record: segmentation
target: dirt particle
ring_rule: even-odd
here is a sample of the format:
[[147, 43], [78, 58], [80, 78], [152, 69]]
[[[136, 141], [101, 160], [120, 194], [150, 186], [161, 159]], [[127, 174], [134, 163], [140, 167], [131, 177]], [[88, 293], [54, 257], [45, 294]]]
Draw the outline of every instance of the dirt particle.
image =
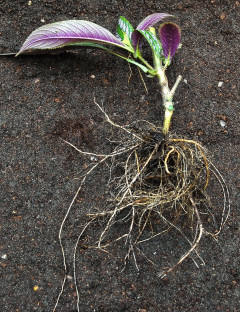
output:
[[55, 98], [54, 101], [55, 102], [59, 104], [60, 102], [61, 104], [61, 99], [59, 98]]
[[105, 78], [103, 78], [102, 81], [105, 85], [108, 85], [109, 83], [109, 81]]
[[220, 119], [226, 122], [227, 120], [227, 116], [226, 115], [218, 114], [217, 117], [220, 121]]
[[221, 12], [220, 19], [223, 20], [226, 18], [226, 14], [223, 12], [222, 14]]

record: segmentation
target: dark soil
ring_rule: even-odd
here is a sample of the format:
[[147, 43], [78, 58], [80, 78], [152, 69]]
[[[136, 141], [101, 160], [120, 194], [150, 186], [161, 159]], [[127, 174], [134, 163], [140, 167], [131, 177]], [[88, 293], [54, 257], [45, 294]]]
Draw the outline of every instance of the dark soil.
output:
[[[17, 52], [25, 39], [34, 29], [46, 23], [70, 19], [84, 19], [93, 21], [115, 32], [118, 16], [123, 15], [136, 26], [141, 19], [154, 12], [167, 12], [174, 15], [182, 30], [182, 48], [178, 51], [167, 73], [171, 84], [180, 73], [185, 80], [179, 87], [175, 97], [176, 109], [172, 122], [172, 132], [185, 137], [200, 141], [211, 152], [213, 161], [225, 178], [230, 190], [232, 204], [230, 217], [217, 242], [206, 236], [202, 241], [198, 251], [207, 264], [197, 269], [190, 257], [176, 271], [162, 280], [156, 276], [156, 270], [143, 257], [139, 256], [139, 274], [131, 259], [125, 271], [121, 272], [123, 250], [116, 248], [109, 254], [83, 248], [78, 248], [77, 259], [78, 280], [80, 291], [80, 311], [112, 312], [209, 311], [240, 311], [239, 213], [240, 199], [239, 152], [239, 96], [240, 1], [215, 0], [211, 1], [186, 0], [180, 1], [98, 1], [58, 1], [54, 0], [12, 1], [2, 0], [0, 10], [0, 53]], [[128, 84], [129, 71], [128, 63], [99, 51], [83, 50], [79, 52], [63, 53], [56, 55], [0, 57], [1, 102], [0, 119], [1, 158], [0, 162], [1, 198], [0, 243], [0, 312], [13, 312], [52, 311], [61, 286], [63, 275], [62, 257], [58, 239], [59, 228], [68, 206], [77, 190], [83, 169], [91, 164], [90, 159], [82, 156], [62, 141], [60, 136], [84, 150], [106, 153], [112, 151], [112, 144], [107, 139], [111, 134], [111, 130], [94, 104], [93, 96], [101, 103], [114, 121], [120, 124], [126, 124], [139, 119], [145, 119], [160, 126], [163, 121], [160, 92], [157, 81], [146, 78], [147, 94], [136, 68], [132, 68], [133, 73]], [[68, 255], [68, 264], [71, 264], [72, 247], [81, 228], [83, 216], [95, 202], [101, 210], [109, 193], [99, 196], [105, 178], [100, 169], [88, 181], [77, 199], [64, 230], [64, 242]], [[148, 251], [160, 265], [168, 259], [172, 247], [181, 248], [168, 234], [161, 238], [161, 244], [165, 245], [163, 253], [157, 243], [148, 243]], [[76, 295], [70, 267], [69, 278], [57, 311], [76, 311]], [[82, 245], [99, 230], [97, 225], [85, 235]], [[213, 187], [211, 191], [214, 198], [223, 198]]]

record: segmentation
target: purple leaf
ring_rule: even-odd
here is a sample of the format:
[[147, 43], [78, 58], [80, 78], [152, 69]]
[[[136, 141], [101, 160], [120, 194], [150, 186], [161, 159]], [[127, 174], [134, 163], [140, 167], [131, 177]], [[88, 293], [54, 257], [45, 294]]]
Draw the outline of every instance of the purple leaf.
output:
[[155, 13], [148, 16], [138, 25], [136, 30], [133, 32], [132, 37], [132, 43], [135, 50], [137, 46], [137, 45], [141, 46], [143, 38], [142, 34], [137, 30], [148, 30], [148, 28], [153, 26], [157, 23], [163, 19], [167, 17], [169, 17], [173, 16], [167, 13]]
[[148, 30], [148, 28], [153, 26], [164, 18], [173, 16], [167, 13], [155, 13], [148, 16], [138, 25], [137, 29], [144, 30]]
[[171, 59], [175, 53], [180, 43], [181, 36], [181, 32], [179, 26], [173, 23], [165, 23], [159, 28], [160, 40], [162, 45], [164, 58], [167, 59], [168, 57]]
[[37, 50], [46, 49], [51, 49], [60, 48], [76, 43], [99, 43], [108, 44], [129, 50], [125, 45], [110, 32], [106, 29], [94, 23], [88, 21], [80, 20], [69, 20], [45, 25], [37, 29], [31, 33], [24, 43], [17, 55], [31, 49]]

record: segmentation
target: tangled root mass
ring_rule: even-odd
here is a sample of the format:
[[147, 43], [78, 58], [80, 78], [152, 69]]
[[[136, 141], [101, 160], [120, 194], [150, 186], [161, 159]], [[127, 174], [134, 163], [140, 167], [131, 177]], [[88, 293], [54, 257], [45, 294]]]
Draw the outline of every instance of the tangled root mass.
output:
[[[99, 105], [95, 103], [105, 116], [107, 121], [114, 128], [125, 134], [124, 138], [110, 154], [98, 154], [80, 150], [70, 143], [66, 142], [83, 155], [94, 157], [99, 159], [87, 172], [83, 177], [79, 187], [68, 209], [60, 228], [59, 237], [63, 257], [65, 276], [56, 306], [64, 288], [67, 273], [65, 252], [62, 241], [63, 227], [73, 205], [86, 179], [90, 177], [96, 168], [104, 164], [108, 164], [110, 175], [108, 186], [111, 190], [107, 208], [100, 211], [94, 208], [88, 214], [88, 221], [83, 228], [75, 244], [73, 255], [74, 278], [79, 307], [79, 299], [76, 272], [76, 256], [78, 244], [89, 225], [101, 225], [100, 235], [95, 239], [95, 243], [90, 246], [107, 251], [111, 244], [123, 242], [126, 249], [124, 264], [132, 253], [137, 270], [139, 269], [135, 252], [140, 251], [152, 264], [157, 265], [145, 254], [144, 247], [154, 239], [160, 240], [162, 235], [169, 233], [175, 233], [178, 240], [183, 238], [188, 247], [182, 255], [173, 260], [171, 255], [171, 264], [159, 270], [158, 276], [163, 277], [174, 269], [188, 257], [194, 255], [204, 264], [203, 260], [198, 253], [197, 248], [203, 234], [209, 235], [216, 239], [228, 217], [230, 208], [229, 192], [223, 177], [211, 161], [202, 145], [196, 141], [172, 136], [164, 136], [160, 130], [148, 122], [144, 122], [145, 130], [137, 131], [114, 123]], [[218, 190], [222, 191], [222, 201], [213, 203], [207, 191], [212, 188], [212, 181], [219, 186]], [[118, 224], [123, 225], [120, 231], [114, 229]], [[198, 266], [197, 261], [192, 257], [193, 262]]]
[[[159, 275], [164, 276], [171, 271], [194, 251], [203, 264], [202, 258], [197, 253], [196, 248], [204, 233], [216, 237], [220, 232], [227, 219], [230, 207], [228, 190], [224, 180], [219, 172], [210, 160], [205, 149], [196, 141], [172, 136], [165, 137], [160, 130], [147, 122], [147, 128], [139, 134], [140, 131], [133, 131], [128, 128], [115, 124], [103, 110], [97, 104], [104, 114], [108, 122], [114, 127], [127, 134], [128, 138], [121, 142], [112, 154], [105, 156], [112, 159], [110, 184], [112, 188], [112, 194], [110, 202], [106, 210], [89, 213], [90, 221], [103, 219], [105, 224], [96, 245], [99, 249], [105, 249], [114, 242], [124, 241], [128, 248], [125, 260], [143, 243], [168, 232], [172, 229], [183, 236], [189, 244], [189, 248], [175, 264], [162, 271]], [[223, 204], [222, 213], [216, 215], [208, 192], [208, 186], [214, 178], [218, 182], [223, 193]], [[111, 230], [116, 223], [127, 223], [127, 231], [112, 240]], [[135, 263], [137, 268], [136, 258], [134, 254]]]

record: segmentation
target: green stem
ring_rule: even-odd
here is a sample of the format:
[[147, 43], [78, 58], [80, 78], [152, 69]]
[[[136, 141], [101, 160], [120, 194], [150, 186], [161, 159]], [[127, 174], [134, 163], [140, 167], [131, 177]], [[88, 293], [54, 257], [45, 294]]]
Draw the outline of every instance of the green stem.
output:
[[165, 112], [163, 128], [163, 133], [166, 135], [168, 132], [170, 127], [172, 115], [173, 115], [174, 107], [173, 97], [176, 90], [179, 84], [182, 79], [182, 76], [179, 75], [174, 85], [171, 90], [169, 90], [168, 83], [166, 76], [164, 74], [165, 78], [161, 76], [159, 76], [159, 82], [161, 86], [162, 90], [162, 92], [163, 104], [165, 108]]
[[[165, 109], [164, 123], [163, 126], [163, 132], [166, 136], [169, 130], [174, 109], [173, 97], [178, 85], [180, 82], [182, 78], [181, 76], [178, 77], [172, 89], [170, 90], [165, 72], [165, 68], [163, 67], [161, 59], [155, 54], [153, 49], [152, 49], [154, 64], [154, 65], [161, 89], [162, 97], [163, 101], [163, 105]], [[151, 27], [150, 30], [155, 36], [156, 34], [155, 28]]]
[[154, 68], [140, 55], [138, 55], [138, 59], [147, 67], [152, 71], [154, 71]]
[[[125, 60], [137, 66], [142, 69], [145, 73], [149, 73], [149, 69], [145, 66], [129, 58], [124, 56], [109, 49], [103, 49], [108, 52]], [[151, 68], [150, 67], [151, 71], [154, 71], [154, 69], [149, 65]]]

